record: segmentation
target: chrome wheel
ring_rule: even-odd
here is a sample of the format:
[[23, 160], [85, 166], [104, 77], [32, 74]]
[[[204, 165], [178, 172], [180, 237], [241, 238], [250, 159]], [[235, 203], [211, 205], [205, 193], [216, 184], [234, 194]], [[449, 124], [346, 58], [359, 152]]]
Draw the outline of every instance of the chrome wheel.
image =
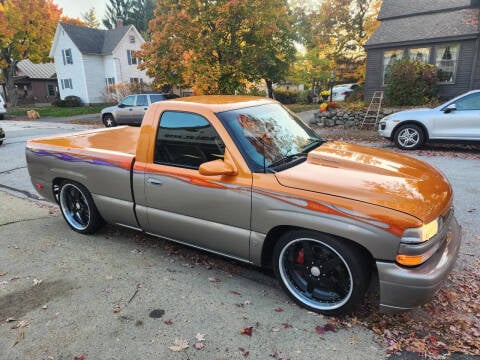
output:
[[275, 246], [273, 254], [273, 264], [275, 273], [281, 285], [288, 295], [300, 305], [310, 310], [328, 315], [343, 315], [350, 312], [358, 305], [362, 303], [369, 282], [371, 271], [370, 261], [371, 257], [365, 249], [350, 241], [327, 234], [309, 230], [299, 230], [290, 231], [279, 238]]
[[69, 225], [75, 229], [81, 231], [86, 229], [90, 223], [91, 215], [91, 211], [86, 197], [78, 187], [72, 184], [65, 184], [60, 191], [60, 197], [59, 197], [61, 209], [64, 216]]
[[331, 310], [339, 308], [344, 305], [350, 298], [352, 294], [353, 286], [352, 274], [348, 265], [342, 256], [334, 249], [330, 246], [318, 240], [306, 238], [302, 238], [293, 241], [283, 248], [279, 256], [279, 270], [282, 281], [292, 294], [301, 302], [311, 308], [319, 310]]
[[59, 185], [60, 189], [58, 195], [58, 201], [64, 218], [70, 227], [75, 231], [84, 234], [89, 234], [93, 233], [105, 223], [98, 211], [88, 190], [81, 184], [71, 181], [66, 181]]
[[106, 128], [107, 127], [113, 127], [117, 126], [117, 124], [114, 119], [112, 115], [111, 114], [107, 114], [103, 116], [103, 122]]

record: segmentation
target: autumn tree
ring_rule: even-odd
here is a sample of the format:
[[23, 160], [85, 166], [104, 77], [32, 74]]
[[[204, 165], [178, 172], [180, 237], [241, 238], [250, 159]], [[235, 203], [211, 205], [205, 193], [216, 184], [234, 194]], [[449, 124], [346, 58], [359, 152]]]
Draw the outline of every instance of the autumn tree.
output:
[[50, 48], [58, 21], [59, 21], [62, 11], [52, 0], [5, 0], [3, 5], [0, 3], [0, 67], [6, 86], [7, 96], [11, 105], [15, 106], [17, 101], [17, 95], [15, 90], [14, 79], [15, 70], [18, 62], [24, 59], [29, 59], [33, 62], [47, 61]]
[[155, 12], [155, 17], [150, 23], [151, 41], [143, 46], [141, 55], [144, 60], [142, 65], [154, 79], [157, 86], [168, 85], [183, 85], [193, 87], [198, 94], [231, 94], [243, 89], [247, 81], [257, 81], [263, 78], [269, 86], [284, 77], [290, 64], [294, 59], [293, 33], [287, 6], [285, 0], [220, 0], [216, 1], [206, 0], [159, 0]]
[[324, 0], [318, 10], [312, 10], [308, 19], [303, 18], [304, 28], [311, 33], [304, 36], [307, 48], [312, 49], [317, 48], [325, 58], [332, 61], [338, 77], [344, 80], [350, 80], [362, 78], [365, 72], [364, 65], [366, 56], [363, 45], [379, 24], [376, 20], [382, 0]]
[[99, 28], [100, 26], [100, 22], [97, 17], [94, 6], [86, 12], [82, 14], [82, 18], [84, 22], [85, 22], [87, 27], [92, 28]]
[[140, 32], [147, 38], [149, 38], [147, 30], [149, 21], [153, 18], [156, 0], [109, 0], [109, 4], [106, 5], [106, 14], [102, 24], [108, 29], [116, 28], [117, 20], [121, 19], [125, 25], [134, 25], [137, 29]]
[[60, 22], [78, 26], [87, 26], [87, 23], [81, 19], [79, 18], [72, 18], [67, 16], [63, 16], [60, 18]]

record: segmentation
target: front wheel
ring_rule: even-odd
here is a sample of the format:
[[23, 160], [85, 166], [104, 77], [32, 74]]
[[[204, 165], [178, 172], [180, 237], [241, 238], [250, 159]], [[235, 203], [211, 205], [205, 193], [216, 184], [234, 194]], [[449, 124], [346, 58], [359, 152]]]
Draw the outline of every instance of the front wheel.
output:
[[290, 232], [281, 237], [274, 248], [274, 270], [283, 288], [296, 303], [310, 310], [328, 315], [342, 315], [350, 312], [362, 302], [370, 279], [370, 267], [363, 252], [346, 243], [332, 236], [311, 231], [298, 230]]
[[59, 196], [59, 202], [63, 217], [71, 228], [75, 231], [84, 234], [92, 234], [103, 225], [103, 220], [98, 211], [88, 190], [82, 185], [72, 181], [65, 181], [61, 186]]
[[418, 125], [412, 124], [406, 124], [408, 125], [403, 125], [399, 127], [394, 136], [394, 141], [397, 147], [404, 150], [413, 150], [418, 148], [422, 146], [425, 140], [425, 136], [424, 132]]
[[105, 114], [103, 117], [103, 122], [106, 128], [107, 127], [113, 127], [117, 126], [117, 124], [112, 114]]

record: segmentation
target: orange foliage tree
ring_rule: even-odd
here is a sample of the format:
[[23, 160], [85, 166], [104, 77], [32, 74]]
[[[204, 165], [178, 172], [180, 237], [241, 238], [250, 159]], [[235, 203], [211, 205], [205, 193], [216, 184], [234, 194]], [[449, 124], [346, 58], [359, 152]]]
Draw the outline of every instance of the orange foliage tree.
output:
[[144, 60], [141, 65], [154, 80], [155, 86], [178, 85], [192, 87], [197, 94], [231, 94], [243, 89], [247, 81], [256, 81], [263, 79], [269, 84], [278, 81], [284, 77], [294, 59], [293, 32], [286, 0], [180, 0], [176, 1], [166, 0], [158, 0], [154, 18], [150, 22], [151, 41], [143, 45], [141, 56]]
[[72, 18], [67, 16], [63, 16], [60, 18], [60, 22], [78, 26], [84, 26], [84, 27], [88, 26], [87, 22], [79, 18]]
[[18, 62], [24, 59], [29, 59], [33, 62], [38, 62], [47, 60], [52, 40], [55, 32], [56, 26], [61, 15], [62, 10], [50, 0], [5, 0], [0, 6], [0, 68], [5, 81], [8, 100], [12, 105], [16, 105], [17, 97], [14, 82], [14, 75], [16, 66]]

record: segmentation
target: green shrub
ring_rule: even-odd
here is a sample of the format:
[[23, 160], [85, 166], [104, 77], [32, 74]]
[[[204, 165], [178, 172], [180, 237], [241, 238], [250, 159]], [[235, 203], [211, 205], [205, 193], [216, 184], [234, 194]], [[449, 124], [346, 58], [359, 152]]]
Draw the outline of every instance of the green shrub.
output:
[[274, 98], [278, 101], [283, 104], [288, 104], [307, 103], [307, 92], [294, 90], [276, 89], [278, 90], [274, 90]]
[[392, 106], [404, 106], [408, 105], [412, 106], [421, 105], [431, 102], [436, 95], [437, 91], [437, 71], [435, 66], [418, 61], [412, 60], [408, 57], [404, 57], [391, 65], [387, 72], [386, 77], [385, 95], [387, 103]]
[[58, 99], [52, 104], [59, 107], [79, 107], [83, 105], [81, 100], [79, 97], [75, 96], [66, 96], [64, 100]]

